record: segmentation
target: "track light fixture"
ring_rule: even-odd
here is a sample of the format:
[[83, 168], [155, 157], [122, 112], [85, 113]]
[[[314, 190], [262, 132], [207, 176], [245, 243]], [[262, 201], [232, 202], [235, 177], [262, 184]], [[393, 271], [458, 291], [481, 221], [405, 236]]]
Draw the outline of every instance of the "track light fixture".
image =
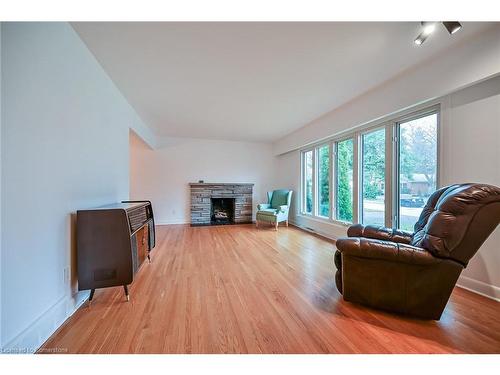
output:
[[421, 22], [422, 26], [422, 35], [423, 33], [426, 37], [427, 36], [434, 32], [436, 28], [436, 23], [432, 22]]
[[456, 22], [443, 22], [443, 24], [449, 33], [450, 35], [455, 33], [461, 29], [462, 27], [462, 25], [458, 22], [454, 21]]
[[420, 33], [414, 41], [415, 44], [417, 45], [421, 45], [427, 38], [428, 37], [422, 34], [424, 33]]
[[422, 28], [422, 30], [415, 40], [415, 44], [420, 45], [425, 42], [425, 41], [429, 35], [433, 33], [437, 25], [433, 22], [421, 22]]
[[[436, 22], [421, 22], [422, 28], [420, 33], [413, 42], [417, 45], [422, 45], [428, 37], [428, 36], [434, 32], [436, 28]], [[461, 29], [462, 25], [457, 21], [451, 22], [442, 22], [442, 23], [450, 35], [455, 33]]]

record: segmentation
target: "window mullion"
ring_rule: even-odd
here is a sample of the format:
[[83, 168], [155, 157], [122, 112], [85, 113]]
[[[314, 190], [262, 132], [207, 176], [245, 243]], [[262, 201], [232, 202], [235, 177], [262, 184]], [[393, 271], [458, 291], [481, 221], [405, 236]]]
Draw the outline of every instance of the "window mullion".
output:
[[385, 127], [385, 181], [384, 179], [385, 187], [385, 214], [384, 221], [386, 227], [394, 227], [393, 219], [394, 217], [393, 207], [394, 197], [393, 193], [394, 189], [393, 179], [394, 173], [394, 167], [393, 167], [395, 151], [394, 149], [395, 145], [395, 138], [393, 128], [395, 127], [391, 124], [387, 124]]
[[360, 175], [359, 170], [360, 170], [359, 166], [360, 160], [359, 154], [360, 148], [359, 141], [360, 143], [360, 134], [356, 133], [353, 138], [353, 196], [353, 203], [352, 201], [353, 207], [353, 223], [360, 223], [359, 216], [359, 210], [360, 206], [359, 201], [361, 189], [360, 188]]
[[333, 176], [334, 186], [333, 185], [334, 193], [334, 200], [335, 210], [333, 214], [334, 219], [338, 220], [339, 213], [338, 210], [338, 157], [338, 142], [334, 142], [333, 146], [334, 152]]
[[305, 171], [305, 152], [301, 152], [301, 180], [300, 184], [301, 190], [301, 200], [300, 204], [301, 208], [301, 214], [304, 214], [306, 211], [306, 196]]
[[337, 206], [334, 203], [335, 194], [334, 193], [334, 177], [333, 179], [335, 167], [334, 166], [334, 162], [335, 158], [334, 155], [335, 151], [334, 142], [330, 142], [329, 145], [329, 201], [329, 219], [332, 220], [335, 218], [334, 209]]
[[315, 147], [312, 151], [312, 156], [313, 160], [312, 167], [312, 213], [311, 211], [312, 216], [317, 216], [317, 150]]
[[318, 147], [313, 148], [313, 210], [312, 214], [317, 217], [319, 213], [319, 204], [318, 198], [319, 196], [318, 187], [319, 171], [318, 173], [319, 167], [319, 161], [318, 163], [319, 158], [319, 154]]
[[399, 207], [400, 185], [400, 148], [399, 150], [400, 141], [399, 122], [394, 122], [391, 127], [392, 133], [392, 149], [393, 161], [391, 181], [392, 181], [392, 199], [391, 222], [393, 228], [399, 228]]

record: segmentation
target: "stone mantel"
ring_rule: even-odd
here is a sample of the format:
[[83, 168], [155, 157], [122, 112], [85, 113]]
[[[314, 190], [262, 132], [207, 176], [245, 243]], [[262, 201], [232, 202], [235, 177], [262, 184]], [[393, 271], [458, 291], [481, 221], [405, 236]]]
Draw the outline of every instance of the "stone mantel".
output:
[[211, 198], [234, 198], [234, 223], [248, 223], [252, 222], [252, 208], [253, 183], [189, 183], [191, 200], [191, 225], [210, 225], [211, 221]]
[[227, 185], [234, 186], [254, 186], [254, 184], [252, 183], [207, 183], [203, 182], [205, 183], [189, 183], [190, 186], [229, 186]]

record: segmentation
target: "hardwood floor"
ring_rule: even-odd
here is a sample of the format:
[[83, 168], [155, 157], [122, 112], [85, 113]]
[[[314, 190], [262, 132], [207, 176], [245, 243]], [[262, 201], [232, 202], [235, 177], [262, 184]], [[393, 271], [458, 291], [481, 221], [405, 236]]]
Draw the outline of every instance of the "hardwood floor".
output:
[[130, 289], [131, 301], [126, 303], [122, 288], [97, 289], [91, 309], [85, 304], [44, 344], [43, 348], [65, 348], [70, 353], [486, 353], [500, 353], [500, 303], [456, 287], [440, 321], [420, 321], [380, 312], [343, 301], [334, 284], [333, 243], [291, 227], [280, 227], [277, 233], [271, 228], [248, 225], [191, 228], [183, 224], [157, 227], [157, 245], [153, 253], [153, 263], [143, 265]]

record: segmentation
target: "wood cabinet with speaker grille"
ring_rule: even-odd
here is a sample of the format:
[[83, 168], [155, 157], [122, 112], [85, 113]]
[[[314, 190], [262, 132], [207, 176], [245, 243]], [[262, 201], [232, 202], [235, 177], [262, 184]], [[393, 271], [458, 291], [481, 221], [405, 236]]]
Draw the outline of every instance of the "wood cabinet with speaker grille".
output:
[[91, 290], [89, 303], [93, 300], [95, 289], [118, 286], [123, 286], [127, 300], [129, 300], [128, 286], [133, 282], [134, 276], [146, 259], [151, 260], [150, 254], [155, 245], [155, 231], [152, 205], [150, 201], [123, 201], [123, 202], [91, 209], [77, 211], [77, 242], [78, 290]]

